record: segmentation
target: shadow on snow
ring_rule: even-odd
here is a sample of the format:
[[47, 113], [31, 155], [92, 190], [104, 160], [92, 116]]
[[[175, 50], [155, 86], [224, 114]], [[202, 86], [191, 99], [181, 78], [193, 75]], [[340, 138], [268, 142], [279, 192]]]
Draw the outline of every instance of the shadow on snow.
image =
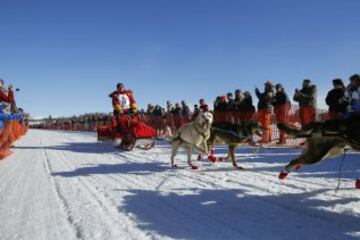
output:
[[222, 190], [203, 190], [193, 189], [193, 195], [170, 193], [166, 194], [155, 191], [141, 190], [131, 191], [130, 195], [125, 197], [125, 203], [119, 207], [119, 211], [134, 214], [137, 218], [141, 229], [157, 232], [158, 234], [177, 239], [280, 239], [333, 239], [356, 239], [348, 233], [360, 232], [359, 218], [344, 213], [340, 214], [320, 208], [346, 204], [359, 201], [358, 198], [327, 200], [314, 199], [319, 194], [330, 190], [301, 193], [265, 196], [251, 195], [238, 189]]
[[86, 176], [102, 174], [127, 174], [146, 175], [154, 173], [161, 172], [168, 170], [170, 168], [162, 163], [154, 163], [156, 162], [148, 163], [139, 163], [127, 162], [129, 163], [115, 164], [102, 164], [84, 167], [73, 170], [75, 171], [63, 172], [58, 172], [52, 173], [53, 176], [72, 177]]

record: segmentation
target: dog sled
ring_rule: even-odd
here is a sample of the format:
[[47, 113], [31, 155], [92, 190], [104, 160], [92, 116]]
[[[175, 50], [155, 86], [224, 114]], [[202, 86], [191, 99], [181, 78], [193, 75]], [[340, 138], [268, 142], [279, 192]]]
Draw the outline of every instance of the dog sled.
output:
[[157, 133], [155, 129], [149, 126], [142, 121], [138, 115], [123, 115], [118, 118], [114, 117], [112, 123], [98, 127], [97, 131], [98, 137], [98, 141], [115, 140], [120, 140], [120, 143], [117, 147], [122, 150], [129, 151], [133, 150], [135, 147], [141, 149], [148, 150], [154, 147], [156, 143], [157, 137]]

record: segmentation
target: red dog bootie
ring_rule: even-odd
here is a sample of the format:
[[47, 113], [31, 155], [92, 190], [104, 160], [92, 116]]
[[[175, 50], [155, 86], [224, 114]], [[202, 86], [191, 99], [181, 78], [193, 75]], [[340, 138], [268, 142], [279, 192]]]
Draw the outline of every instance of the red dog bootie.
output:
[[355, 186], [357, 189], [360, 189], [360, 179], [359, 177], [356, 181]]
[[282, 170], [279, 175], [278, 177], [280, 180], [284, 180], [288, 175], [289, 173], [284, 170]]
[[192, 165], [191, 168], [193, 170], [198, 170], [200, 168], [198, 166], [194, 165]]
[[208, 156], [208, 160], [212, 162], [213, 163], [217, 162], [216, 161], [216, 157], [212, 154]]
[[198, 161], [202, 160], [202, 155], [200, 154], [199, 153], [197, 159]]

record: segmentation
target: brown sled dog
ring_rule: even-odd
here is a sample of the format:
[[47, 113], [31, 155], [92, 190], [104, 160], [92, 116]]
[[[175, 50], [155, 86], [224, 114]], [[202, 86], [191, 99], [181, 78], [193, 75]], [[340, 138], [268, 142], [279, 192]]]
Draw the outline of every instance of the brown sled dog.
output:
[[306, 138], [305, 148], [301, 155], [289, 163], [279, 175], [279, 179], [285, 179], [290, 172], [297, 170], [303, 165], [307, 165], [314, 164], [319, 162], [327, 157], [336, 157], [347, 147], [360, 151], [360, 115], [353, 115], [347, 118], [341, 119], [328, 120], [324, 122], [318, 122], [310, 123], [301, 130], [292, 127], [285, 124], [278, 124], [278, 128], [285, 131], [287, 134], [296, 138]]
[[[227, 123], [228, 122], [218, 123], [214, 123], [211, 128], [211, 132], [210, 137], [207, 142], [210, 150], [216, 145], [224, 144], [228, 146], [228, 156], [224, 159], [231, 159], [233, 167], [239, 169], [243, 169], [243, 167], [238, 166], [236, 161], [235, 154], [236, 148], [251, 141], [251, 136], [254, 134], [261, 135], [260, 131], [261, 129], [260, 125], [254, 121], [247, 122], [243, 122], [239, 124]], [[212, 152], [210, 156], [208, 157], [210, 161], [215, 162], [216, 159]]]

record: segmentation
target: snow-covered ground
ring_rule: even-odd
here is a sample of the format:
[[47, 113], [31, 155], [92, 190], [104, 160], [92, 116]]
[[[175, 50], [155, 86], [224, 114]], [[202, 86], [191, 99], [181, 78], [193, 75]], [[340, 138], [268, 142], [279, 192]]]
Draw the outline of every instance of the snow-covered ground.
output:
[[[237, 158], [246, 171], [233, 170], [230, 163], [218, 163], [214, 165], [206, 161], [198, 162], [201, 170], [193, 171], [187, 168], [183, 152], [178, 157], [178, 163], [185, 167], [175, 170], [169, 168], [170, 145], [162, 143], [150, 151], [136, 150], [129, 152], [119, 152], [109, 143], [97, 143], [95, 134], [71, 132], [32, 130], [25, 137], [16, 143], [11, 156], [0, 163], [0, 240], [21, 239], [52, 240], [89, 239], [291, 239], [327, 239], [360, 239], [360, 191], [354, 188], [354, 180], [360, 176], [360, 166], [359, 155], [348, 153], [344, 162], [342, 189], [336, 193], [338, 169], [341, 158], [329, 159], [320, 165], [304, 167], [300, 173], [291, 174], [286, 181], [278, 181], [277, 175], [285, 163], [300, 153], [299, 149], [280, 148], [266, 149], [242, 148], [238, 150]], [[215, 151], [221, 154], [225, 153], [225, 148], [220, 148]]]

